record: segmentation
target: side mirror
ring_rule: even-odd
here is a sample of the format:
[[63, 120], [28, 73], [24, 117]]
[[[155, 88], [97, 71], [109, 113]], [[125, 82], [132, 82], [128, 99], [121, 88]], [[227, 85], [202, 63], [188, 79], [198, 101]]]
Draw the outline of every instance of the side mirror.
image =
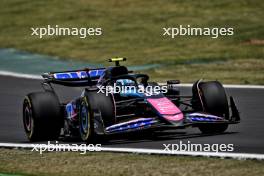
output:
[[167, 83], [169, 85], [176, 84], [180, 84], [180, 80], [168, 80]]
[[144, 87], [146, 87], [148, 83], [148, 78], [146, 77], [142, 77], [141, 81], [140, 81], [142, 85], [143, 83]]

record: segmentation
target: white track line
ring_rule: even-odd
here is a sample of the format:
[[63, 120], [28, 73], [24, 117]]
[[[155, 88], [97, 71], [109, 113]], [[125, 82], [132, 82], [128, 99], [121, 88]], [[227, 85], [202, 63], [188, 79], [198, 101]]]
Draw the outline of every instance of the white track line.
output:
[[0, 71], [0, 75], [4, 76], [8, 76], [20, 78], [35, 79], [42, 79], [42, 77], [37, 75], [27, 74], [13, 72], [5, 71]]
[[[242, 85], [228, 84], [227, 84], [222, 85], [226, 88], [232, 88], [247, 89], [264, 89], [264, 86], [262, 85]], [[179, 84], [180, 87], [192, 87], [192, 84]]]
[[[100, 151], [105, 152], [133, 153], [144, 154], [148, 154], [169, 155], [175, 155], [186, 156], [207, 157], [228, 158], [243, 160], [244, 159], [249, 159], [264, 160], [264, 154], [260, 154], [240, 153], [230, 153], [218, 152], [220, 153], [212, 152], [198, 152], [178, 151], [172, 151], [174, 152], [155, 149], [148, 149], [128, 148], [119, 148], [101, 147]], [[31, 149], [31, 151], [34, 147], [34, 144], [28, 144], [8, 143], [0, 143], [0, 148], [18, 148]], [[64, 147], [64, 149], [71, 150], [76, 150], [76, 146], [67, 146], [69, 147]], [[62, 149], [59, 145], [58, 147], [54, 147], [57, 149]], [[91, 146], [90, 148], [86, 147], [86, 150], [91, 149]], [[33, 151], [36, 152], [38, 151]]]
[[[19, 78], [36, 79], [42, 79], [42, 77], [37, 75], [27, 74], [13, 72], [5, 71], [0, 71], [0, 75], [7, 76], [15, 77]], [[262, 85], [233, 85], [225, 84], [224, 87], [227, 88], [231, 88], [248, 89], [264, 89], [264, 86]], [[179, 84], [180, 87], [192, 87], [192, 84]], [[165, 85], [165, 83], [160, 83], [161, 85]]]

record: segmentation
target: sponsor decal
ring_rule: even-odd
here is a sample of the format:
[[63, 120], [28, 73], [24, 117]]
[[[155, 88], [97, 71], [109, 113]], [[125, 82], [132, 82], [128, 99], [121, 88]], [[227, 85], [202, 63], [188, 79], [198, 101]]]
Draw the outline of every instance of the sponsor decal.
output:
[[148, 98], [147, 100], [162, 116], [168, 120], [177, 121], [181, 120], [183, 119], [183, 115], [180, 109], [167, 98], [165, 97], [161, 98]]

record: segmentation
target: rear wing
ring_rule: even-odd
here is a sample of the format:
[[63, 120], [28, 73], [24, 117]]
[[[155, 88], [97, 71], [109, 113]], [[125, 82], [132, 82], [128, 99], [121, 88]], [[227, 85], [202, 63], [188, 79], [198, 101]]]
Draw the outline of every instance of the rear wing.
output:
[[44, 73], [42, 76], [44, 79], [46, 83], [51, 83], [58, 84], [66, 86], [77, 86], [75, 87], [82, 86], [88, 86], [95, 85], [102, 74], [104, 73], [105, 69], [106, 68], [98, 68], [96, 69], [91, 69], [75, 70], [59, 72], [54, 72]]

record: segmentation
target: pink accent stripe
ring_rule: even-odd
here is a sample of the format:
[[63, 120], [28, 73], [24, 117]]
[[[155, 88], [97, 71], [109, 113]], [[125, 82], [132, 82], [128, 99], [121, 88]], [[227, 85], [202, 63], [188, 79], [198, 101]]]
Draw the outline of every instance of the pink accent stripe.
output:
[[161, 98], [148, 98], [147, 101], [162, 115], [165, 119], [173, 121], [178, 121], [183, 119], [183, 114], [180, 109], [167, 98], [165, 97]]

